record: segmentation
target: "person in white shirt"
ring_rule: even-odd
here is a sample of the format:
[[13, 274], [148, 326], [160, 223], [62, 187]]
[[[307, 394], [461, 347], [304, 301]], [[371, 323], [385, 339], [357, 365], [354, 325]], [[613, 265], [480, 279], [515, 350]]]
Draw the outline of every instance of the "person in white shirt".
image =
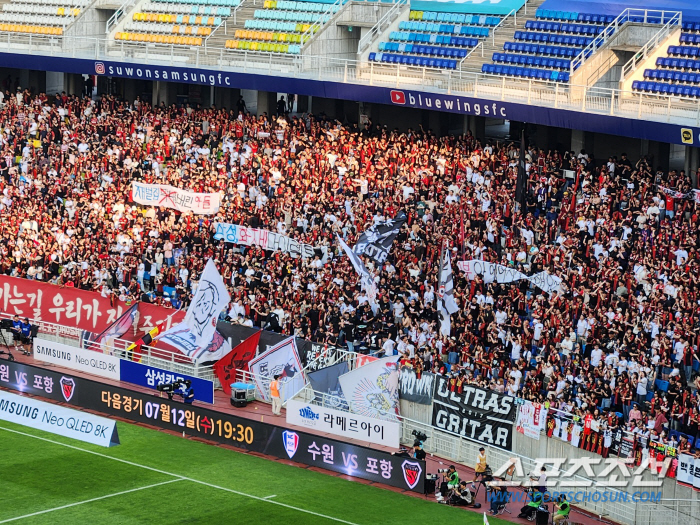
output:
[[591, 353], [591, 358], [590, 363], [592, 367], [598, 367], [602, 361], [603, 353], [602, 349], [596, 344], [596, 345], [592, 352]]

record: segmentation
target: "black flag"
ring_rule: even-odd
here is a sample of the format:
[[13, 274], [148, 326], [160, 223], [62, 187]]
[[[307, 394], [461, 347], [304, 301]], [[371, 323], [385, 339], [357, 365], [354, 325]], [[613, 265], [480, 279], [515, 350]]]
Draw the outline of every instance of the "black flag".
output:
[[403, 225], [407, 220], [406, 213], [402, 211], [393, 219], [389, 219], [373, 225], [360, 235], [358, 241], [352, 250], [358, 255], [364, 255], [372, 259], [381, 264], [386, 261], [393, 242]]
[[525, 154], [526, 150], [525, 139], [525, 131], [524, 126], [521, 132], [520, 151], [518, 167], [515, 199], [520, 205], [520, 209], [521, 213], [525, 213], [526, 207], [527, 185], [527, 175], [525, 167], [526, 163]]

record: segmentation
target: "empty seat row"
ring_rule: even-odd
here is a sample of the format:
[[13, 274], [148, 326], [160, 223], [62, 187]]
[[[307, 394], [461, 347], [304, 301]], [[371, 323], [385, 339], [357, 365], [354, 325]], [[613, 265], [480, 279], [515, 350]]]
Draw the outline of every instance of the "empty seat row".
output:
[[171, 33], [176, 35], [193, 36], [202, 36], [206, 37], [212, 33], [212, 28], [205, 26], [194, 26], [163, 24], [158, 24], [142, 22], [137, 22], [135, 23], [127, 23], [124, 27], [125, 31], [137, 33]]
[[656, 61], [656, 67], [664, 67], [676, 69], [700, 70], [700, 60], [690, 59], [669, 58], [659, 57]]
[[157, 2], [173, 4], [186, 4], [200, 6], [216, 6], [231, 7], [235, 7], [240, 6], [241, 0], [150, 0]]
[[255, 42], [236, 40], [227, 40], [224, 47], [228, 49], [233, 49], [268, 52], [273, 53], [299, 54], [301, 51], [301, 46], [293, 44], [274, 44], [263, 42]]
[[7, 32], [28, 33], [33, 34], [52, 35], [56, 35], [58, 36], [63, 34], [63, 28], [59, 27], [52, 27], [18, 24], [10, 24], [0, 23], [0, 31]]
[[411, 21], [401, 21], [399, 24], [399, 30], [416, 31], [436, 33], [458, 34], [470, 36], [485, 37], [489, 36], [490, 30], [488, 27], [483, 27], [448, 24], [442, 24]]
[[136, 22], [153, 22], [173, 24], [187, 24], [200, 25], [217, 26], [222, 24], [222, 17], [206, 17], [191, 15], [176, 15], [166, 14], [144, 13], [134, 13], [132, 19]]
[[278, 32], [269, 32], [240, 30], [236, 30], [234, 36], [236, 39], [247, 40], [252, 40], [272, 42], [286, 42], [294, 44], [303, 44], [311, 37], [308, 35], [302, 38], [301, 34]]
[[512, 66], [505, 66], [490, 64], [484, 64], [482, 67], [482, 72], [492, 74], [529, 78], [539, 80], [548, 80], [562, 82], [568, 82], [570, 77], [569, 72], [552, 71], [540, 69]]
[[17, 3], [9, 3], [3, 5], [3, 11], [9, 13], [40, 14], [77, 17], [82, 12], [80, 8], [61, 7], [36, 5], [28, 5]]
[[[331, 9], [333, 13], [337, 12], [341, 6], [330, 4], [311, 2], [278, 2], [267, 0], [263, 4], [264, 10], [283, 10], [307, 12], [319, 13], [323, 13]], [[284, 4], [281, 7], [280, 4]]]
[[690, 31], [700, 32], [700, 22], [696, 22], [684, 21], [682, 25], [683, 30]]
[[411, 53], [419, 55], [427, 55], [444, 57], [449, 58], [456, 58], [460, 59], [466, 57], [468, 53], [466, 49], [451, 48], [443, 47], [429, 46], [418, 44], [406, 44], [395, 42], [380, 42], [378, 48], [380, 52], [390, 52]]
[[647, 92], [680, 96], [696, 97], [700, 97], [700, 87], [696, 86], [686, 86], [648, 81], [634, 81], [631, 86], [634, 90]]
[[147, 2], [140, 8], [144, 12], [166, 13], [173, 14], [191, 15], [216, 16], [226, 17], [231, 16], [232, 11], [232, 7], [213, 7], [213, 8], [201, 6], [181, 5], [159, 4], [152, 2]]
[[398, 31], [390, 32], [390, 40], [405, 42], [411, 42], [442, 45], [448, 45], [462, 47], [474, 47], [478, 45], [479, 40], [475, 38], [457, 37], [445, 35], [440, 35], [420, 33], [411, 33]]
[[669, 46], [668, 50], [668, 54], [674, 56], [689, 56], [696, 57], [700, 52], [700, 47], [696, 46]]
[[387, 53], [373, 53], [375, 52], [369, 54], [369, 61], [374, 62], [378, 62], [398, 64], [410, 66], [427, 67], [445, 69], [456, 69], [457, 65], [456, 60], [405, 55], [399, 55]]
[[529, 55], [522, 55], [503, 53], [493, 53], [493, 62], [517, 65], [522, 65], [547, 68], [552, 69], [558, 69], [569, 70], [571, 65], [571, 61], [566, 59], [559, 59], [544, 57]]
[[564, 47], [535, 44], [508, 42], [504, 43], [504, 50], [513, 52], [522, 53], [573, 58], [582, 52], [583, 48]]
[[126, 32], [117, 32], [114, 40], [150, 43], [182, 45], [197, 46], [201, 46], [203, 39], [200, 37], [176, 36], [172, 35], [160, 35]]
[[293, 22], [276, 22], [261, 20], [250, 19], [245, 21], [244, 28], [250, 30], [267, 30], [272, 31], [295, 32], [302, 33], [307, 31], [311, 26], [311, 24], [305, 24]]
[[325, 23], [330, 19], [330, 15], [323, 15], [319, 17], [318, 13], [288, 11], [268, 10], [256, 10], [253, 17], [257, 19], [267, 20], [300, 22], [313, 23], [318, 21], [321, 23]]
[[0, 22], [8, 24], [28, 24], [36, 26], [57, 26], [64, 27], [69, 25], [74, 21], [72, 17], [59, 16], [55, 15], [45, 15], [27, 16], [26, 14], [14, 13], [8, 13], [2, 12], [0, 15]]
[[675, 82], [679, 82], [685, 84], [693, 84], [700, 83], [700, 74], [668, 70], [645, 69], [644, 73], [644, 77], [654, 80], [663, 80]]
[[21, 4], [27, 4], [40, 5], [44, 6], [49, 5], [57, 7], [77, 7], [81, 8], [86, 6], [91, 2], [87, 0], [21, 0]]
[[477, 14], [464, 14], [436, 12], [410, 11], [409, 16], [409, 20], [436, 22], [442, 22], [488, 26], [497, 26], [500, 22], [502, 18], [495, 16], [489, 16]]
[[688, 33], [682, 33], [680, 37], [680, 43], [685, 44], [700, 44], [700, 34], [697, 35]]
[[590, 44], [594, 39], [590, 37], [582, 37], [568, 36], [557, 34], [538, 33], [523, 31], [515, 31], [514, 36], [515, 40], [531, 42], [537, 42], [584, 47]]
[[585, 35], [596, 35], [602, 32], [605, 28], [605, 26], [601, 25], [571, 24], [545, 21], [536, 21], [530, 20], [526, 22], [525, 29], [552, 32], [558, 32]]

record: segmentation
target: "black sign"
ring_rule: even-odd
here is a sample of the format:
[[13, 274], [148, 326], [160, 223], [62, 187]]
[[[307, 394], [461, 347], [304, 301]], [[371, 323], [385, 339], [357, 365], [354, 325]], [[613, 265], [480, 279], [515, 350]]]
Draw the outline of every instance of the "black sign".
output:
[[517, 411], [516, 398], [473, 386], [464, 386], [462, 394], [450, 391], [449, 379], [444, 377], [437, 377], [437, 383], [434, 396], [433, 419], [433, 425], [438, 428], [489, 445], [512, 451], [512, 434]]
[[431, 373], [422, 372], [420, 380], [413, 369], [408, 367], [402, 367], [399, 382], [399, 397], [402, 399], [424, 405], [431, 405], [433, 398], [433, 394], [435, 386], [435, 375]]
[[393, 456], [388, 453], [335, 440], [247, 419], [195, 406], [186, 405], [153, 395], [104, 384], [80, 377], [64, 375], [33, 366], [8, 361], [0, 363], [0, 386], [67, 403], [82, 408], [169, 430], [184, 431], [190, 435], [250, 451], [269, 455], [400, 488], [422, 493], [424, 488], [425, 462]]
[[400, 230], [402, 226], [407, 220], [406, 214], [402, 210], [396, 217], [373, 225], [361, 234], [353, 250], [357, 255], [365, 255], [380, 263], [384, 263], [387, 258], [393, 242]]

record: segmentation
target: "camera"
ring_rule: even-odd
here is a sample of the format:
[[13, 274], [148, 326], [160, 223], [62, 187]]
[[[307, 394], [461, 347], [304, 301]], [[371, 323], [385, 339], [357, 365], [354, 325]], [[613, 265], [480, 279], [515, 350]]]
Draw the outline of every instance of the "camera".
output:
[[419, 442], [423, 442], [427, 440], [428, 436], [423, 432], [415, 430], [414, 430], [410, 433], [416, 438], [415, 441]]
[[159, 383], [156, 387], [157, 391], [163, 392], [167, 394], [169, 399], [172, 400], [174, 394], [182, 395], [182, 393], [177, 391], [180, 390], [183, 385], [188, 389], [191, 385], [191, 380], [178, 380], [172, 383]]
[[444, 469], [438, 469], [437, 472], [440, 473], [446, 473], [450, 470], [448, 469], [442, 468]]

